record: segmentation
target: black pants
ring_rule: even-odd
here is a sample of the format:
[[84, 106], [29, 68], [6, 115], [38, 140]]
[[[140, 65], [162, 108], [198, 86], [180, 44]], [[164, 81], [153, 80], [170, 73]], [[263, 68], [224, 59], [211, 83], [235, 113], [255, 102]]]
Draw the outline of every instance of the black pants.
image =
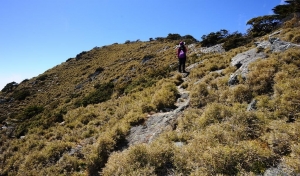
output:
[[186, 58], [179, 58], [179, 62], [178, 71], [181, 72], [181, 71], [186, 72], [185, 70], [185, 66]]

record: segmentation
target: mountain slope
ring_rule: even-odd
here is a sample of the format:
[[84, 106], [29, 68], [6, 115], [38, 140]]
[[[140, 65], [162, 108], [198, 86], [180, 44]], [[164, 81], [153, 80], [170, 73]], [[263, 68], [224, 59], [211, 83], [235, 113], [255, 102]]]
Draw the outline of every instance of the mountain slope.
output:
[[[298, 48], [285, 49], [280, 52], [273, 52], [271, 47], [257, 47], [252, 43], [226, 52], [221, 50], [214, 52], [207, 48], [202, 48], [198, 43], [189, 45], [188, 65], [195, 64], [186, 78], [177, 73], [176, 45], [179, 41], [165, 40], [164, 41], [136, 42], [109, 45], [83, 52], [61, 64], [32, 79], [23, 81], [21, 84], [1, 93], [0, 118], [3, 124], [1, 132], [0, 175], [96, 175], [100, 173], [104, 175], [178, 175], [182, 174], [207, 175], [223, 174], [228, 175], [251, 175], [272, 172], [270, 168], [275, 167], [288, 174], [299, 173], [299, 156], [300, 127], [299, 118], [299, 65], [300, 53]], [[180, 86], [189, 91], [189, 106], [173, 123], [173, 127], [164, 129], [151, 143], [127, 146], [131, 129], [135, 127], [146, 127], [151, 116], [157, 118], [155, 114], [175, 108], [179, 93], [177, 87]], [[240, 53], [245, 53], [252, 49], [264, 56], [251, 63], [245, 76], [239, 73], [239, 68], [231, 60]], [[300, 28], [289, 28], [282, 31], [277, 37], [282, 40], [290, 41]], [[257, 101], [253, 111], [247, 111], [247, 107], [253, 100]], [[228, 84], [232, 74], [236, 74], [235, 84]], [[261, 44], [268, 36], [254, 39]]]

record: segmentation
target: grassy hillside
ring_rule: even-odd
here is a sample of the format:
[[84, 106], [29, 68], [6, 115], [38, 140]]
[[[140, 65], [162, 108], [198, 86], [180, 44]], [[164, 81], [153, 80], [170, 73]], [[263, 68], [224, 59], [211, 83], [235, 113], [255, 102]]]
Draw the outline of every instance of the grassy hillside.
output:
[[[121, 150], [126, 144], [126, 139], [131, 127], [144, 123], [149, 115], [173, 106], [176, 101], [178, 92], [176, 88], [182, 81], [182, 76], [177, 73], [176, 40], [158, 40], [146, 42], [131, 42], [124, 44], [115, 44], [85, 51], [57, 66], [0, 94], [0, 98], [5, 101], [0, 104], [0, 118], [2, 125], [0, 144], [0, 175], [98, 175], [172, 175], [251, 175], [260, 174], [269, 168], [284, 165], [288, 172], [300, 173], [300, 123], [299, 118], [300, 88], [300, 48], [287, 50], [281, 53], [273, 53], [268, 49], [256, 52], [265, 52], [267, 59], [259, 59], [250, 65], [247, 79], [239, 78], [239, 85], [228, 86], [229, 77], [237, 68], [230, 65], [231, 59], [238, 54], [255, 47], [254, 42], [223, 53], [200, 53], [200, 43], [190, 45], [187, 65], [201, 63], [191, 71], [183, 86], [190, 91], [190, 106], [185, 110], [176, 123], [176, 128], [167, 130], [150, 144], [139, 144], [131, 146], [125, 150]], [[286, 41], [299, 42], [299, 27], [282, 29], [279, 38]], [[257, 110], [247, 111], [248, 105], [254, 98], [257, 102]], [[184, 146], [178, 147], [173, 143], [182, 142]], [[268, 38], [265, 36], [254, 41], [261, 41]], [[13, 127], [11, 131], [3, 127]]]

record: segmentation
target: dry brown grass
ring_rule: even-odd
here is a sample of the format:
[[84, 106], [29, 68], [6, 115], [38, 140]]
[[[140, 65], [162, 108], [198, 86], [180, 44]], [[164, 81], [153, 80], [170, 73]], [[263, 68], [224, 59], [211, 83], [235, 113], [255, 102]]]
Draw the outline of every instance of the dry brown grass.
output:
[[[186, 109], [178, 120], [176, 129], [167, 131], [149, 145], [142, 144], [131, 146], [123, 152], [119, 151], [131, 127], [143, 123], [148, 115], [173, 106], [178, 94], [176, 87], [183, 82], [182, 75], [174, 73], [176, 61], [174, 43], [153, 41], [151, 42], [138, 42], [121, 45], [112, 45], [94, 49], [82, 55], [80, 60], [72, 59], [53, 68], [25, 83], [20, 85], [19, 89], [30, 88], [33, 94], [13, 107], [21, 112], [32, 105], [45, 107], [43, 112], [29, 119], [17, 130], [26, 131], [24, 139], [11, 139], [1, 136], [0, 175], [93, 175], [102, 170], [103, 175], [253, 175], [261, 174], [270, 167], [275, 166], [281, 161], [296, 172], [300, 172], [299, 164], [300, 153], [299, 149], [300, 135], [299, 111], [300, 107], [300, 77], [300, 49], [290, 49], [282, 53], [268, 53], [268, 58], [259, 60], [252, 64], [247, 79], [232, 87], [228, 86], [229, 75], [237, 69], [229, 65], [232, 57], [254, 46], [248, 46], [237, 48], [223, 54], [207, 54], [198, 58], [194, 55], [194, 61], [205, 61], [192, 70], [187, 80], [182, 86], [190, 91], [190, 107]], [[76, 102], [81, 101], [96, 89], [98, 85], [106, 82], [114, 82], [113, 94], [109, 100], [100, 103], [77, 107]], [[290, 41], [297, 41], [298, 29], [284, 29], [282, 36]], [[246, 112], [248, 103], [253, 99], [257, 99], [257, 111]], [[83, 146], [78, 155], [69, 155], [68, 153], [78, 145]], [[101, 66], [102, 72], [92, 80], [88, 80]], [[183, 146], [177, 147], [173, 142], [183, 142]], [[152, 57], [147, 62], [141, 63], [145, 57]], [[219, 73], [214, 71], [224, 69]], [[62, 125], [60, 118], [64, 121]]]

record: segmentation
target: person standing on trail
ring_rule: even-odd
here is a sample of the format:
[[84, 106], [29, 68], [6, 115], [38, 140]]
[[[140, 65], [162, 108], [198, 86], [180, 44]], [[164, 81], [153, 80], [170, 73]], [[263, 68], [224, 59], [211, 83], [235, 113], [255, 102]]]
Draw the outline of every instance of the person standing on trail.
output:
[[186, 73], [185, 67], [186, 59], [187, 48], [185, 47], [184, 42], [181, 41], [179, 44], [179, 47], [177, 51], [177, 55], [179, 62], [178, 71], [181, 73], [182, 70], [184, 74], [185, 73]]

